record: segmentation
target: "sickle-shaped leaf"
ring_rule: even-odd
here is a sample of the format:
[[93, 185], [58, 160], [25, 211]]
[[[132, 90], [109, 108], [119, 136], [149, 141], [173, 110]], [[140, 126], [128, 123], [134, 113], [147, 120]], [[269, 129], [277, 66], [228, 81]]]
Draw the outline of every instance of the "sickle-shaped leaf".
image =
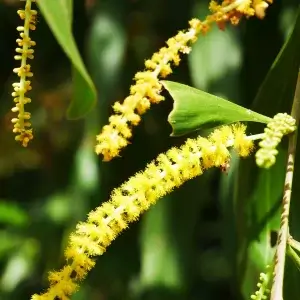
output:
[[85, 67], [75, 42], [72, 32], [72, 0], [56, 0], [54, 1], [37, 1], [38, 5], [42, 14], [57, 40], [60, 45], [70, 60], [73, 65], [74, 73], [73, 71], [76, 91], [78, 90], [76, 85], [80, 86], [80, 91], [84, 91], [84, 93], [74, 92], [72, 101], [67, 111], [68, 118], [73, 119], [79, 118], [86, 114], [92, 107], [95, 103], [96, 97], [96, 91], [92, 81]]
[[174, 106], [169, 116], [168, 120], [173, 129], [172, 135], [175, 136], [182, 135], [198, 129], [211, 128], [225, 124], [241, 121], [249, 121], [253, 122], [266, 123], [271, 120], [269, 117], [262, 115], [229, 101], [191, 87], [171, 81], [162, 81], [163, 86], [166, 88], [174, 100]]

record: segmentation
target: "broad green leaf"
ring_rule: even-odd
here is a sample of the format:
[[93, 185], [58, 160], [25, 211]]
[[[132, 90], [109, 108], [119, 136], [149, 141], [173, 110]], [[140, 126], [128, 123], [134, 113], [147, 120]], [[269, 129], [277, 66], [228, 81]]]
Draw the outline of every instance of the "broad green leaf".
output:
[[299, 7], [296, 19], [294, 24], [293, 29], [271, 67], [254, 100], [252, 108], [255, 110], [271, 116], [281, 111], [290, 111], [299, 69], [300, 63], [300, 7]]
[[20, 227], [24, 227], [28, 225], [29, 221], [29, 217], [24, 210], [21, 209], [16, 203], [8, 202], [9, 201], [3, 202], [5, 201], [0, 200], [0, 224], [11, 225]]
[[73, 13], [72, 15], [73, 9], [73, 0], [66, 0], [66, 7], [69, 17], [68, 15], [70, 27], [72, 27], [73, 17]]
[[[200, 37], [193, 46], [193, 49], [188, 56], [188, 60], [192, 85], [196, 88], [215, 94], [218, 93], [218, 97], [224, 94], [229, 98], [235, 99], [239, 98], [239, 87], [240, 69], [242, 56], [241, 49], [241, 45], [238, 32], [235, 27], [227, 27], [225, 31], [221, 31], [217, 26], [212, 26], [208, 34], [204, 37]], [[202, 20], [210, 13], [206, 1], [195, 1], [194, 7], [192, 15]]]
[[99, 89], [102, 100], [101, 103], [103, 104], [110, 99], [113, 98], [116, 91], [116, 87], [119, 83], [126, 46], [126, 33], [121, 20], [120, 21], [119, 13], [121, 8], [112, 3], [106, 9], [106, 6], [100, 5], [96, 7], [97, 11], [94, 12], [93, 23], [90, 29], [89, 38], [87, 42], [87, 52], [89, 60], [90, 71], [94, 79], [98, 91]]
[[74, 70], [74, 85], [80, 86], [80, 91], [86, 91], [79, 93], [77, 91], [77, 86], [76, 87], [76, 92], [74, 92], [72, 101], [68, 109], [67, 116], [71, 119], [76, 119], [81, 117], [89, 111], [95, 103], [96, 99], [96, 91], [92, 81], [85, 67], [75, 42], [72, 32], [72, 0], [61, 0], [59, 1], [37, 1], [38, 5], [48, 25], [52, 31], [58, 42], [70, 60], [73, 65]]
[[[268, 170], [258, 170], [256, 179], [251, 181], [253, 188], [252, 192], [246, 203], [244, 201], [242, 206], [237, 206], [237, 208], [246, 208], [246, 212], [247, 228], [245, 228], [245, 224], [237, 223], [240, 228], [244, 228], [247, 232], [241, 240], [240, 247], [240, 252], [239, 271], [241, 282], [243, 294], [246, 300], [251, 294], [255, 292], [260, 273], [265, 271], [267, 265], [271, 264], [275, 252], [274, 243], [271, 239], [273, 233], [277, 232], [280, 225], [281, 200], [285, 174], [281, 171], [285, 169], [286, 159], [286, 152], [281, 149], [277, 158], [277, 162], [273, 168]], [[236, 218], [241, 221], [244, 220], [242, 216]], [[243, 177], [239, 172], [237, 176]]]
[[[178, 259], [178, 249], [174, 240], [172, 237], [172, 231], [170, 231], [169, 221], [170, 217], [170, 199], [163, 199], [163, 201], [159, 201], [153, 209], [146, 214], [142, 224], [141, 255], [141, 288], [144, 289], [155, 286], [166, 286], [170, 288], [178, 288], [183, 282], [182, 273], [180, 267], [181, 263]], [[153, 245], [159, 245], [159, 247], [153, 247]]]
[[[212, 199], [210, 191], [207, 187], [210, 181], [212, 173], [206, 173], [205, 175], [187, 183], [179, 189], [176, 190], [171, 194], [158, 201], [154, 207], [144, 215], [141, 221], [140, 240], [140, 276], [138, 288], [140, 293], [140, 299], [187, 299], [187, 287], [190, 283], [190, 273], [186, 271], [192, 269], [196, 272], [201, 271], [206, 272], [208, 268], [210, 278], [220, 278], [227, 270], [216, 271], [216, 265], [223, 260], [218, 258], [214, 264], [203, 264], [199, 262], [197, 257], [200, 256], [205, 259], [199, 252], [199, 248], [195, 247], [195, 228], [200, 224], [206, 228], [203, 239], [209, 238], [216, 233], [216, 226], [207, 226], [206, 220], [199, 220], [199, 215]], [[170, 292], [173, 297], [165, 297], [167, 295], [159, 292], [162, 287]], [[188, 197], [188, 205], [182, 205], [182, 200], [188, 195], [193, 195]], [[205, 292], [205, 285], [200, 283], [203, 295]], [[199, 189], [203, 192], [198, 193]]]
[[93, 106], [95, 102], [95, 95], [96, 97], [95, 89], [88, 86], [86, 81], [81, 72], [74, 65], [72, 68], [73, 94], [73, 97], [67, 112], [67, 117], [70, 119], [77, 119], [83, 116], [90, 111]]
[[174, 100], [174, 106], [172, 111], [169, 116], [168, 120], [173, 129], [172, 135], [182, 135], [198, 129], [210, 128], [240, 121], [249, 121], [253, 122], [266, 123], [270, 121], [270, 118], [226, 100], [202, 91], [179, 83], [168, 81], [162, 81], [162, 83]]
[[37, 255], [39, 250], [38, 246], [35, 240], [31, 239], [24, 239], [19, 247], [11, 251], [10, 255], [2, 269], [0, 283], [0, 290], [7, 293], [15, 290], [17, 286], [33, 272], [37, 259]]

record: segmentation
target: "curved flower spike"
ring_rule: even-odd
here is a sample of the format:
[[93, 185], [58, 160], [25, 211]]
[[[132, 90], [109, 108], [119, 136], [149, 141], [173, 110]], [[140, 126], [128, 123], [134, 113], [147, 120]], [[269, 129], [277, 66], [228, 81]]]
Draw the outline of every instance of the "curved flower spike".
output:
[[160, 154], [157, 158], [147, 166], [145, 170], [136, 174], [118, 188], [114, 190], [109, 201], [104, 203], [94, 211], [90, 212], [87, 221], [78, 224], [75, 232], [71, 234], [65, 254], [67, 265], [59, 271], [49, 273], [50, 288], [43, 295], [34, 295], [31, 300], [45, 300], [62, 299], [67, 300], [78, 288], [78, 284], [95, 264], [94, 257], [103, 254], [115, 238], [132, 222], [138, 219], [143, 212], [156, 203], [158, 199], [169, 193], [175, 188], [180, 186], [186, 181], [202, 174], [205, 169], [216, 167], [222, 168], [225, 163], [229, 161], [230, 155], [228, 147], [232, 147], [242, 156], [249, 154], [253, 146], [252, 140], [245, 135], [245, 126], [241, 125], [223, 126], [210, 135], [208, 139], [201, 137], [190, 139], [179, 149], [174, 147], [164, 154]]
[[18, 113], [17, 117], [11, 120], [14, 125], [13, 132], [17, 134], [15, 139], [20, 142], [25, 148], [33, 137], [30, 120], [31, 114], [25, 111], [24, 104], [30, 103], [31, 99], [25, 94], [32, 89], [30, 80], [28, 78], [32, 77], [31, 66], [27, 63], [27, 59], [33, 59], [34, 50], [31, 48], [37, 44], [29, 37], [30, 30], [35, 30], [36, 19], [37, 11], [31, 9], [32, 2], [36, 0], [27, 0], [25, 6], [25, 10], [18, 10], [17, 12], [21, 19], [24, 20], [24, 26], [17, 27], [17, 29], [20, 33], [20, 37], [16, 41], [19, 47], [15, 49], [17, 53], [14, 58], [21, 61], [21, 66], [13, 70], [20, 78], [19, 82], [13, 84], [14, 91], [11, 95], [14, 97], [15, 107], [11, 108], [13, 112]]
[[193, 19], [189, 22], [190, 28], [184, 31], [180, 31], [166, 42], [166, 46], [162, 48], [149, 59], [145, 61], [145, 70], [136, 74], [134, 78], [135, 82], [131, 87], [129, 96], [122, 103], [116, 102], [113, 107], [115, 114], [109, 118], [109, 124], [104, 126], [101, 133], [96, 138], [97, 143], [95, 148], [95, 152], [102, 155], [104, 161], [109, 161], [119, 155], [120, 151], [129, 144], [129, 140], [132, 135], [132, 128], [138, 125], [141, 119], [141, 115], [149, 109], [152, 104], [157, 104], [165, 99], [160, 94], [162, 87], [158, 78], [164, 78], [172, 72], [172, 66], [178, 66], [180, 62], [180, 54], [188, 54], [191, 50], [191, 45], [196, 42], [200, 34], [205, 35], [210, 29], [212, 24], [216, 23], [221, 30], [224, 30], [225, 24], [229, 22], [236, 26], [243, 16], [250, 17], [256, 15], [259, 11], [262, 18], [266, 8], [271, 0], [224, 0], [220, 5], [215, 1], [211, 1], [209, 7], [211, 14], [206, 17], [204, 21]]

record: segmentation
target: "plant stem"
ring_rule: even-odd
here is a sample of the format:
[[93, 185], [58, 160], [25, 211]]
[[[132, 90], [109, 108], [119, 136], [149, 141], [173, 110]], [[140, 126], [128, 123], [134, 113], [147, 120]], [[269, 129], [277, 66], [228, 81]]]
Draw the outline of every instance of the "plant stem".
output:
[[237, 0], [227, 6], [222, 8], [221, 10], [226, 13], [232, 10], [236, 9], [236, 8], [244, 3], [246, 3], [247, 0]]
[[[294, 170], [294, 166], [296, 150], [297, 134], [298, 129], [289, 137], [288, 154], [285, 181], [284, 188], [283, 199], [282, 203], [283, 205], [281, 217], [281, 223], [278, 237], [277, 246], [275, 257], [274, 278], [271, 292], [271, 296], [270, 300], [283, 300], [283, 285], [284, 275], [285, 261], [287, 242], [289, 234], [288, 227], [290, 207], [290, 203], [292, 190], [292, 185]], [[297, 126], [299, 124], [300, 100], [300, 73], [299, 71], [296, 87], [295, 95], [294, 97], [291, 115], [295, 118]]]
[[287, 255], [293, 260], [296, 265], [298, 269], [299, 271], [300, 269], [300, 258], [296, 252], [294, 251], [292, 247], [288, 245], [287, 248]]
[[263, 139], [265, 137], [265, 133], [261, 133], [259, 134], [248, 136], [247, 137], [248, 139], [254, 141], [254, 140]]
[[291, 247], [299, 252], [300, 252], [300, 242], [297, 241], [290, 236], [288, 239], [288, 243]]

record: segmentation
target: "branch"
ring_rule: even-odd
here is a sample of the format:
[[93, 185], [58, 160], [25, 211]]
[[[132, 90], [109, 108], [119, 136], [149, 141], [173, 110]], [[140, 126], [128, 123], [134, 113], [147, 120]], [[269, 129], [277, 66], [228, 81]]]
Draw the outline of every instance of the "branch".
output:
[[299, 271], [300, 269], [300, 258], [296, 252], [294, 251], [290, 245], [288, 245], [287, 250], [287, 255], [293, 260], [295, 264], [298, 269]]
[[[283, 300], [283, 287], [284, 273], [287, 242], [289, 234], [288, 229], [290, 206], [294, 168], [295, 157], [296, 151], [297, 133], [297, 129], [289, 138], [288, 152], [288, 156], [284, 188], [283, 199], [282, 203], [283, 207], [281, 217], [281, 223], [278, 237], [277, 246], [275, 257], [274, 279], [271, 292], [271, 296], [270, 300]], [[296, 125], [298, 125], [300, 116], [299, 114], [300, 110], [300, 71], [298, 77], [291, 115], [296, 119]]]
[[295, 240], [290, 236], [289, 235], [288, 242], [288, 243], [291, 247], [299, 252], [300, 252], [300, 242], [299, 242]]

